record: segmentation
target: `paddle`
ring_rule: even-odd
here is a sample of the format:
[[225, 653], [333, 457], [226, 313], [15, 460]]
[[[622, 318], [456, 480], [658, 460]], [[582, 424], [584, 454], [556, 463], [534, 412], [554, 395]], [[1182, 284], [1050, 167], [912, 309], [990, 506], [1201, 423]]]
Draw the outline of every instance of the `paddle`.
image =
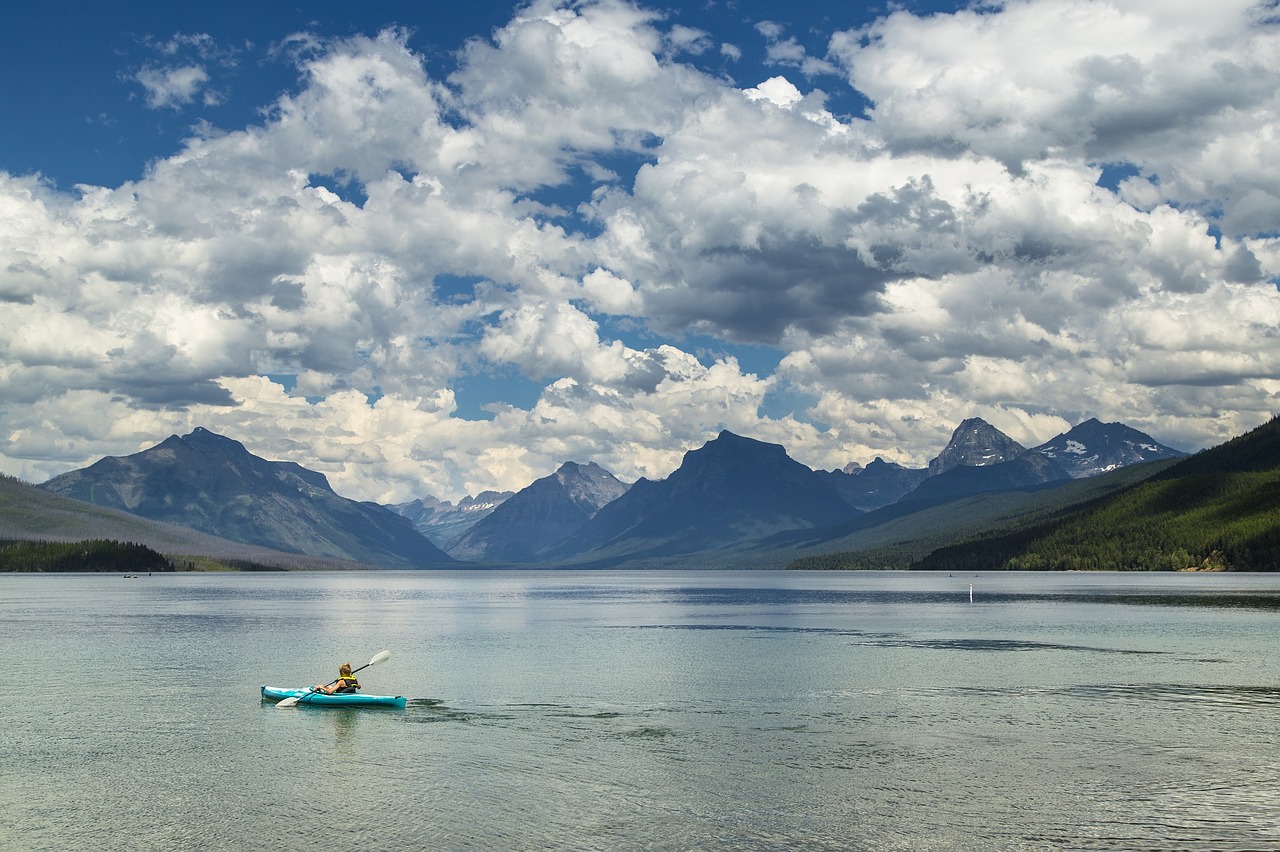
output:
[[[391, 654], [389, 650], [383, 650], [376, 655], [366, 664], [352, 670], [353, 674], [371, 666], [384, 662], [390, 658]], [[292, 696], [284, 699], [277, 704], [277, 708], [283, 708], [292, 707], [299, 703], [299, 701], [310, 695], [315, 693], [316, 689], [309, 689], [307, 692], [297, 696]], [[326, 686], [334, 685], [340, 678], [336, 678]]]

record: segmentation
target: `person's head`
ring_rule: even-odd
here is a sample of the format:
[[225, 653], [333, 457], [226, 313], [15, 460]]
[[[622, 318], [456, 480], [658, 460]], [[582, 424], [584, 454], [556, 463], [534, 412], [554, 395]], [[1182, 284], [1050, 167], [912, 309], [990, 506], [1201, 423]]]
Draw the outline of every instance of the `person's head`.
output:
[[344, 663], [340, 665], [339, 672], [340, 676], [343, 676], [352, 674], [352, 667], [350, 663]]

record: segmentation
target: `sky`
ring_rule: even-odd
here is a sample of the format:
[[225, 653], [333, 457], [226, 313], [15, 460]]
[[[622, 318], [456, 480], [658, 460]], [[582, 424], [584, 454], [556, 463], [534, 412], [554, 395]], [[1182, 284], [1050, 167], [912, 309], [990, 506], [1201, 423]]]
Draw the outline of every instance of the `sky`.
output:
[[1125, 423], [1184, 451], [1213, 446], [1280, 413], [1280, 10], [1274, 0], [1017, 0], [969, 3], [566, 2], [113, 4], [52, 0], [9, 10], [0, 55], [0, 472], [35, 482], [202, 427], [241, 441], [256, 455], [321, 470], [341, 495], [387, 503], [519, 489], [570, 461], [598, 463], [625, 481], [663, 478], [721, 429], [785, 446], [792, 457], [818, 470], [880, 458], [918, 468], [938, 454], [961, 419], [978, 416], [1030, 447], [1092, 417]]

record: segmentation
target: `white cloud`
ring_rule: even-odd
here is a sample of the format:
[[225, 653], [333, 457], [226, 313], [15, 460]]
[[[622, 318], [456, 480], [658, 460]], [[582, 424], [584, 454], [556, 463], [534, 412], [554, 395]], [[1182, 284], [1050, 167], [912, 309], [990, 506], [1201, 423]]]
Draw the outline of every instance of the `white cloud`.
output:
[[212, 73], [230, 72], [238, 65], [240, 49], [220, 43], [207, 33], [177, 33], [165, 40], [146, 38], [143, 45], [160, 58], [146, 64], [131, 75], [132, 79], [143, 87], [145, 104], [151, 109], [165, 109], [178, 110], [197, 101], [206, 107], [217, 106], [224, 102], [226, 95], [212, 86]]
[[755, 29], [766, 38], [766, 59], [768, 64], [799, 68], [807, 76], [838, 73], [837, 67], [827, 60], [811, 56], [804, 45], [794, 36], [784, 36], [786, 29], [783, 25], [773, 21], [763, 21], [756, 24]]
[[139, 71], [134, 79], [144, 87], [147, 106], [152, 109], [177, 108], [188, 104], [195, 100], [209, 80], [209, 75], [203, 67], [192, 65], [163, 68], [148, 67]]
[[[1280, 242], [1274, 234], [1280, 187], [1274, 156], [1280, 76], [1277, 28], [1242, 3], [1018, 1], [926, 18], [899, 11], [862, 31], [832, 34], [830, 55], [874, 106], [865, 120], [834, 117], [825, 94], [779, 74], [744, 90], [686, 63], [714, 38], [618, 0], [562, 6], [545, 0], [523, 8], [490, 39], [470, 42], [448, 80], [432, 79], [400, 30], [330, 42], [303, 35], [288, 42], [302, 81], [251, 128], [202, 130], [128, 184], [59, 192], [32, 176], [0, 176], [0, 468], [35, 480], [202, 425], [244, 441], [255, 453], [316, 466], [348, 495], [385, 501], [521, 487], [567, 460], [597, 461], [624, 478], [666, 476], [685, 451], [724, 429], [785, 444], [807, 464], [829, 468], [877, 456], [918, 465], [937, 453], [960, 418], [981, 415], [1029, 446], [1089, 416], [1122, 420], [1187, 449], [1215, 442], [1260, 422], [1277, 408]], [[464, 419], [454, 393], [477, 372], [524, 376], [543, 388], [527, 409], [493, 398], [486, 419]], [[695, 358], [689, 334], [725, 345], [766, 344], [783, 355], [776, 374], [754, 375], [729, 355]], [[180, 106], [211, 92], [209, 77], [166, 73], [212, 61], [155, 65], [155, 106]], [[171, 59], [210, 57], [206, 41], [173, 39]], [[1116, 193], [1099, 186], [1104, 163], [1128, 169]], [[776, 399], [800, 399], [808, 407], [766, 418]], [[760, 31], [782, 52], [785, 30], [764, 25]], [[291, 393], [264, 374], [297, 376]], [[633, 329], [624, 341], [603, 329]]]
[[754, 100], [764, 99], [780, 107], [787, 107], [803, 100], [803, 95], [797, 87], [784, 77], [778, 76], [769, 79], [755, 87], [744, 91], [748, 98]]
[[1233, 235], [1268, 229], [1246, 213], [1234, 217], [1234, 208], [1252, 191], [1275, 198], [1280, 166], [1265, 153], [1276, 136], [1280, 94], [1280, 32], [1255, 0], [1235, 0], [1210, 6], [1195, 0], [1009, 0], [1003, 3], [921, 18], [899, 11], [864, 29], [834, 34], [830, 52], [847, 69], [850, 83], [875, 102], [872, 115], [887, 143], [899, 150], [926, 150], [947, 158], [962, 150], [992, 157], [1016, 169], [1027, 161], [1048, 157], [1072, 157], [1094, 162], [1128, 162], [1157, 178], [1163, 199], [1185, 205], [1222, 204]]

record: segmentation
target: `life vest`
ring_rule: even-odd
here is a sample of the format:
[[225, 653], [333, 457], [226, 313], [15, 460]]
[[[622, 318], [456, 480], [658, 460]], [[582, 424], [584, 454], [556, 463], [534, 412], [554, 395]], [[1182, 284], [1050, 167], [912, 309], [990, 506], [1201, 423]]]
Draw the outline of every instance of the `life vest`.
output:
[[335, 692], [340, 693], [357, 692], [360, 688], [360, 684], [353, 674], [348, 674], [340, 677], [338, 681], [339, 685]]

